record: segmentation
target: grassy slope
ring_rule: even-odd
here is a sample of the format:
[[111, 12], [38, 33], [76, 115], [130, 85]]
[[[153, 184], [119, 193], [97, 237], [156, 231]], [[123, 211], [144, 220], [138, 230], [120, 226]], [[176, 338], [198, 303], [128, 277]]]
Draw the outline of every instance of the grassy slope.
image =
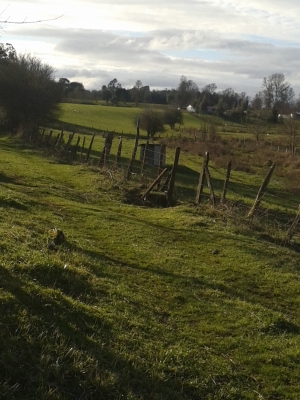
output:
[[[80, 126], [92, 127], [96, 129], [114, 131], [118, 133], [131, 134], [135, 133], [135, 121], [138, 115], [142, 112], [142, 108], [134, 107], [117, 107], [98, 105], [92, 105], [78, 104], [64, 103], [61, 104], [62, 114], [60, 120], [67, 123], [77, 124]], [[182, 119], [185, 126], [196, 128], [199, 128], [199, 120], [194, 116], [185, 112]], [[172, 134], [172, 131], [166, 127], [168, 134]]]
[[[38, 152], [17, 146], [11, 139], [2, 138], [0, 163], [1, 179], [1, 243], [0, 294], [2, 310], [1, 321], [0, 396], [5, 399], [229, 399], [296, 399], [300, 397], [299, 378], [299, 257], [296, 252], [257, 239], [247, 230], [233, 226], [222, 218], [185, 205], [167, 209], [146, 209], [122, 204], [117, 184], [109, 182], [107, 176], [82, 166], [71, 166], [57, 163], [55, 159], [43, 158]], [[47, 252], [47, 230], [53, 227], [62, 228], [68, 241], [56, 252]]]

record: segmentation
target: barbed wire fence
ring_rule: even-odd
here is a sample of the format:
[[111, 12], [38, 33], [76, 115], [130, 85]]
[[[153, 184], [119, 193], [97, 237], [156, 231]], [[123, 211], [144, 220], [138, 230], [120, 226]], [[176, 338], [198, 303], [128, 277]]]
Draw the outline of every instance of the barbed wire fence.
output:
[[[112, 182], [121, 176], [123, 180], [138, 184], [140, 191], [139, 198], [141, 203], [147, 202], [152, 191], [160, 192], [164, 200], [163, 205], [170, 206], [176, 201], [187, 201], [198, 207], [203, 204], [207, 204], [214, 209], [218, 208], [223, 216], [241, 221], [245, 224], [254, 226], [258, 221], [268, 224], [268, 230], [272, 232], [272, 236], [285, 244], [289, 244], [298, 231], [298, 223], [300, 219], [300, 204], [294, 199], [285, 197], [282, 193], [268, 186], [275, 168], [275, 163], [269, 164], [269, 169], [259, 188], [249, 188], [249, 184], [235, 177], [233, 186], [231, 179], [231, 160], [224, 171], [224, 180], [216, 179], [216, 174], [220, 175], [220, 169], [209, 164], [209, 152], [204, 153], [202, 166], [199, 158], [199, 174], [190, 185], [189, 193], [185, 190], [179, 190], [184, 187], [184, 177], [176, 178], [177, 169], [180, 168], [180, 147], [176, 146], [173, 165], [166, 165], [166, 144], [154, 144], [144, 139], [140, 140], [138, 124], [135, 140], [125, 136], [116, 136], [114, 132], [107, 132], [82, 135], [61, 131], [55, 134], [52, 130], [48, 132], [44, 129], [34, 136], [32, 144], [49, 150], [69, 163], [82, 164], [95, 167], [101, 171], [106, 172]], [[127, 141], [126, 154], [123, 154], [124, 141]], [[282, 207], [288, 200], [289, 206], [285, 211]], [[132, 146], [132, 154], [128, 153], [129, 142]], [[263, 207], [264, 203], [272, 204], [272, 207]], [[98, 149], [95, 148], [95, 138], [99, 139], [97, 143]]]

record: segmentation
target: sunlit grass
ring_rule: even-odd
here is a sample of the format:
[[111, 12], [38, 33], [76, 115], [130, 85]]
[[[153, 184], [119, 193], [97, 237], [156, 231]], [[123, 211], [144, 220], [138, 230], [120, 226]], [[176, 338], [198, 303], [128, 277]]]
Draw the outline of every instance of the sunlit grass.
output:
[[[113, 176], [92, 166], [62, 164], [54, 157], [47, 157], [40, 151], [28, 149], [14, 139], [1, 138], [0, 178], [1, 234], [0, 295], [2, 311], [0, 325], [0, 394], [3, 399], [254, 399], [297, 399], [300, 395], [298, 380], [300, 318], [299, 309], [299, 253], [270, 241], [259, 239], [246, 223], [228, 220], [219, 210], [213, 210], [205, 204], [196, 207], [182, 200], [175, 208], [159, 209], [134, 206], [123, 202], [121, 176]], [[200, 157], [183, 154], [181, 160], [187, 170], [181, 169], [176, 187], [192, 191], [201, 163]], [[67, 241], [54, 251], [47, 249], [48, 230], [55, 227], [63, 230]], [[261, 177], [248, 176], [253, 198]], [[216, 181], [222, 179], [222, 170], [212, 170]], [[234, 172], [232, 179], [238, 185], [242, 172]], [[95, 144], [102, 147], [103, 137]], [[193, 180], [187, 173], [194, 170]]]

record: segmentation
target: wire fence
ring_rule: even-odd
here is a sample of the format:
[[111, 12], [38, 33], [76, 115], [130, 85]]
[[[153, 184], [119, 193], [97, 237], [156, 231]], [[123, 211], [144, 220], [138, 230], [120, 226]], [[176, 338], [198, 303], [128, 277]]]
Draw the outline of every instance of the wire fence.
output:
[[[29, 140], [35, 145], [45, 148], [71, 163], [79, 163], [105, 170], [109, 175], [111, 180], [119, 178], [121, 172], [123, 179], [138, 183], [142, 189], [141, 200], [145, 200], [149, 193], [155, 189], [170, 198], [166, 204], [171, 204], [170, 195], [175, 202], [181, 201], [196, 204], [209, 204], [215, 207], [219, 206], [224, 216], [246, 220], [252, 212], [253, 207], [259, 195], [259, 207], [255, 207], [255, 218], [253, 222], [253, 215], [247, 220], [253, 223], [258, 220], [266, 224], [274, 230], [273, 234], [283, 237], [282, 233], [288, 231], [295, 218], [299, 205], [295, 196], [290, 195], [282, 190], [266, 186], [262, 193], [258, 195], [259, 185], [250, 184], [240, 177], [228, 178], [225, 197], [224, 188], [226, 173], [224, 168], [224, 178], [220, 177], [220, 169], [207, 164], [203, 171], [200, 170], [200, 157], [199, 161], [199, 172], [195, 172], [179, 162], [176, 166], [166, 162], [167, 145], [163, 144], [152, 144], [145, 140], [140, 143], [137, 136], [135, 141], [125, 136], [116, 138], [113, 134], [109, 133], [87, 135], [83, 136], [73, 133], [55, 132], [43, 130]], [[295, 225], [293, 234], [289, 239], [298, 232]], [[197, 198], [200, 189], [201, 200]], [[201, 172], [203, 181], [200, 186]], [[169, 188], [173, 186], [171, 194]]]

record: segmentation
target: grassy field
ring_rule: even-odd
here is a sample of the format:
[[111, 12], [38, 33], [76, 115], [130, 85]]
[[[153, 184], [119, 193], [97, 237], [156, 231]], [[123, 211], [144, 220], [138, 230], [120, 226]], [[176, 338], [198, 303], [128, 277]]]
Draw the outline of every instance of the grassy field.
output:
[[[182, 151], [176, 183], [177, 206], [170, 208], [149, 208], [126, 204], [126, 193], [140, 182], [124, 183], [122, 173], [115, 170], [113, 175], [92, 165], [68, 164], [56, 157], [5, 136], [0, 138], [1, 228], [1, 242], [0, 293], [2, 312], [0, 323], [0, 399], [129, 399], [171, 399], [300, 399], [299, 374], [300, 330], [299, 247], [297, 234], [289, 247], [281, 246], [285, 231], [275, 229], [277, 218], [290, 223], [297, 208], [297, 196], [285, 192], [282, 179], [271, 182], [262, 217], [249, 224], [239, 210], [240, 200], [250, 207], [267, 167], [253, 175], [233, 170], [229, 195], [235, 206], [231, 209], [212, 209], [206, 202], [197, 207], [192, 204], [201, 160], [199, 156]], [[80, 125], [97, 126], [108, 125], [110, 107], [80, 106], [88, 113], [83, 116], [66, 109], [62, 120]], [[61, 246], [47, 248], [53, 228], [62, 229], [66, 240]], [[135, 114], [134, 108], [126, 125], [121, 116], [114, 115], [114, 122], [121, 121], [119, 126], [105, 126], [110, 130], [129, 130], [129, 122]], [[212, 165], [211, 170], [217, 190], [221, 191], [224, 171]], [[98, 137], [97, 148], [103, 146], [103, 138]], [[171, 149], [167, 162], [171, 163], [173, 153]], [[105, 113], [98, 120], [98, 112], [103, 109]], [[131, 152], [128, 144], [124, 157]]]
[[[60, 118], [60, 122], [76, 124], [79, 126], [92, 128], [105, 131], [114, 131], [120, 134], [135, 134], [136, 128], [135, 129], [136, 119], [142, 111], [144, 109], [140, 107], [118, 107], [99, 105], [73, 104], [71, 103], [62, 103], [61, 106], [62, 113]], [[183, 125], [187, 127], [196, 128], [200, 128], [200, 122], [195, 116], [184, 112], [183, 117]], [[166, 125], [166, 134], [172, 134], [173, 133]], [[145, 131], [143, 135], [147, 135]]]

